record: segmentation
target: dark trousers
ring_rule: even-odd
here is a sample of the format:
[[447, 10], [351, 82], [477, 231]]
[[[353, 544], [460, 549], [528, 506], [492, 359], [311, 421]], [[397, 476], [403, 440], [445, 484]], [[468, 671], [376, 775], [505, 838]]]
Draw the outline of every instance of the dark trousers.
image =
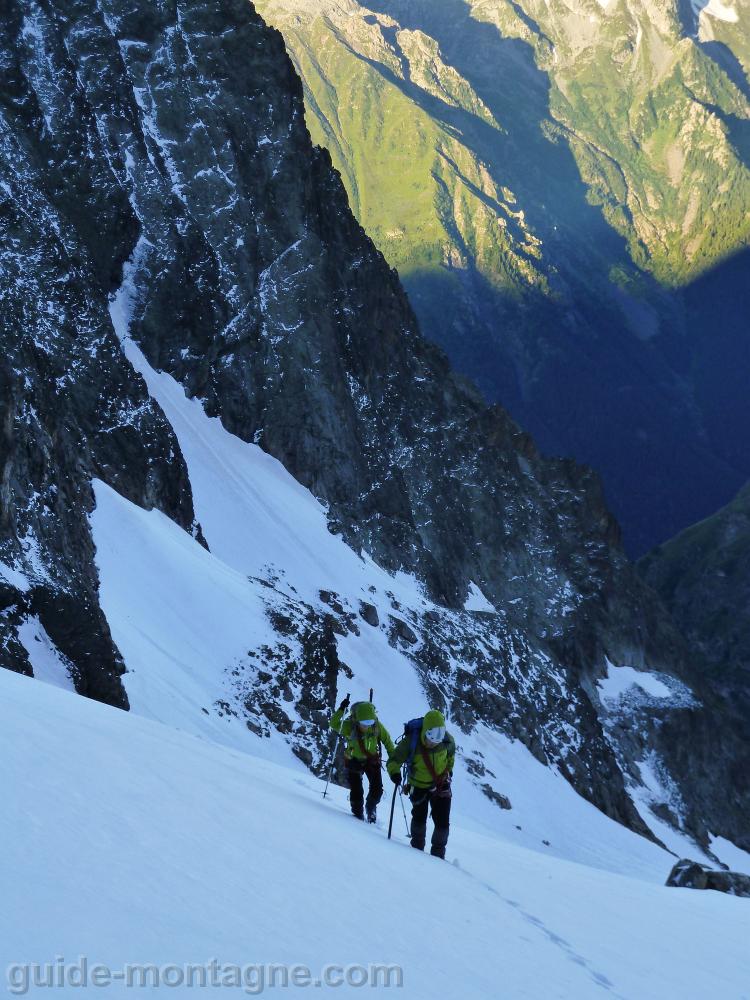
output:
[[441, 796], [435, 789], [422, 789], [414, 788], [411, 793], [412, 810], [411, 831], [411, 846], [420, 850], [424, 850], [426, 838], [428, 806], [434, 823], [434, 828], [431, 840], [431, 855], [444, 859], [449, 833], [449, 822], [451, 803], [450, 793]]
[[380, 759], [365, 762], [357, 759], [351, 759], [346, 762], [347, 776], [350, 789], [350, 802], [352, 812], [360, 818], [363, 814], [364, 797], [363, 780], [363, 775], [367, 776], [369, 785], [366, 804], [368, 810], [375, 807], [381, 800], [383, 793], [383, 786]]

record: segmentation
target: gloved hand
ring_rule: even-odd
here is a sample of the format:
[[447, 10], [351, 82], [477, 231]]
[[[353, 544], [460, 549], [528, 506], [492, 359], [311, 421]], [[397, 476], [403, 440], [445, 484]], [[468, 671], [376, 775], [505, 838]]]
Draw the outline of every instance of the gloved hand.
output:
[[342, 701], [339, 706], [338, 711], [344, 711], [348, 708], [350, 703], [350, 698], [347, 694]]
[[400, 771], [394, 773], [388, 772], [393, 783], [397, 786], [401, 784], [402, 779]]
[[451, 775], [446, 775], [445, 779], [436, 787], [435, 791], [438, 797], [444, 798], [448, 798], [452, 797], [451, 780]]

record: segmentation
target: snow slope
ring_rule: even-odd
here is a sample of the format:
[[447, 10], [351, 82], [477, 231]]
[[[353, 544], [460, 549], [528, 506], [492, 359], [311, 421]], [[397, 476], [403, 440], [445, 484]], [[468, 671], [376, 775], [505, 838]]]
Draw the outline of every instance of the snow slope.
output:
[[[261, 449], [229, 434], [218, 419], [207, 417], [199, 401], [187, 399], [183, 387], [166, 373], [154, 373], [135, 344], [125, 338], [123, 346], [175, 430], [189, 470], [197, 515], [211, 552], [158, 511], [143, 511], [101, 483], [95, 484], [97, 505], [91, 520], [97, 551], [101, 603], [129, 671], [124, 679], [133, 712], [303, 771], [279, 732], [261, 740], [246, 727], [242, 713], [219, 712], [215, 706], [236, 704], [235, 675], [251, 676], [258, 668], [249, 652], [277, 641], [266, 614], [275, 592], [321, 606], [320, 589], [334, 590], [355, 609], [362, 599], [378, 607], [381, 628], [360, 623], [360, 633], [337, 638], [339, 655], [354, 673], [347, 688], [355, 699], [365, 697], [373, 686], [381, 719], [396, 738], [404, 721], [428, 709], [414, 664], [389, 642], [384, 626], [396, 597], [403, 609], [430, 606], [414, 579], [403, 574], [392, 576], [329, 533], [323, 506]], [[660, 884], [676, 858], [613, 822], [578, 795], [561, 775], [539, 763], [523, 745], [481, 726], [469, 736], [456, 731], [459, 748], [456, 785], [461, 794], [463, 822], [516, 844], [607, 870], [627, 870]], [[678, 855], [707, 860], [693, 842], [671, 830], [670, 848]], [[485, 782], [510, 799], [512, 810], [501, 810], [478, 786]], [[478, 783], [466, 767], [469, 756], [480, 759], [489, 774]]]
[[[250, 644], [274, 641], [261, 599], [263, 589], [216, 558], [160, 512], [142, 510], [99, 483], [93, 522], [102, 581], [100, 594], [116, 641], [131, 671], [125, 679], [134, 712], [307, 773], [277, 732], [262, 740], [249, 731], [240, 718], [210, 711], [216, 699], [232, 698], [226, 664], [241, 664]], [[456, 732], [459, 750], [455, 782], [462, 798], [462, 813], [477, 830], [490, 829], [513, 842], [606, 869], [628, 868], [645, 878], [663, 882], [674, 858], [608, 818], [576, 794], [565, 778], [539, 763], [523, 745], [482, 727], [469, 736]], [[424, 710], [424, 700], [415, 671], [378, 629], [365, 629], [359, 638], [351, 635], [338, 641], [342, 657], [361, 673], [351, 684], [353, 697], [366, 696], [364, 677], [376, 686], [382, 721], [398, 736], [400, 721], [411, 705]], [[511, 799], [512, 811], [501, 810], [477, 789], [466, 769], [466, 755], [478, 749], [497, 786]], [[696, 856], [697, 847], [686, 844], [684, 853]]]
[[[378, 989], [410, 998], [584, 998], [605, 996], [653, 1000], [739, 1000], [750, 997], [750, 902], [714, 893], [672, 889], [533, 852], [461, 825], [459, 797], [448, 857], [459, 857], [461, 868], [413, 852], [404, 842], [402, 816], [397, 815], [396, 842], [388, 842], [382, 828], [366, 828], [348, 816], [342, 790], [323, 802], [320, 782], [313, 777], [79, 697], [33, 680], [0, 670], [0, 734], [4, 763], [4, 808], [0, 814], [0, 884], [0, 964], [88, 960], [118, 970], [126, 963], [208, 963], [213, 957], [225, 966], [267, 963], [305, 964], [315, 976], [324, 965], [401, 965], [404, 988]], [[321, 986], [317, 995], [357, 996], [359, 988]], [[172, 995], [187, 997], [194, 991], [185, 984]], [[49, 995], [50, 990], [31, 988], [29, 995]], [[123, 995], [117, 988], [100, 994]]]

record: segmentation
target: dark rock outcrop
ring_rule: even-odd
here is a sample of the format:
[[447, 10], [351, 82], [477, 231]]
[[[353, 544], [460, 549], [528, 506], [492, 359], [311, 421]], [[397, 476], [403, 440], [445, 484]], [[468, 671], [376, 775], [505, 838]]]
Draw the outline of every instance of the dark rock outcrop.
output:
[[744, 686], [750, 693], [750, 483], [730, 503], [712, 516], [688, 529], [670, 541], [656, 548], [639, 562], [638, 567], [644, 578], [659, 593], [690, 643], [697, 648], [708, 665], [717, 684], [724, 684], [726, 692]]
[[481, 785], [482, 792], [503, 810], [510, 810], [512, 807], [511, 803], [508, 797], [498, 792], [488, 783], [485, 783]]
[[[94, 504], [90, 481], [95, 476], [143, 507], [157, 505], [188, 530], [194, 519], [187, 475], [172, 431], [123, 355], [111, 324], [106, 297], [118, 282], [137, 227], [125, 192], [115, 183], [97, 137], [95, 118], [78, 86], [74, 69], [49, 12], [36, 7], [37, 30], [48, 24], [45, 40], [37, 39], [21, 5], [10, 5], [0, 15], [0, 313], [0, 561], [15, 569], [2, 587], [0, 625], [4, 651], [3, 666], [30, 673], [28, 654], [15, 636], [14, 622], [35, 614], [57, 647], [73, 662], [78, 691], [123, 707], [128, 703], [119, 679], [124, 667], [99, 606], [93, 546], [86, 516]], [[46, 60], [51, 79], [44, 80], [36, 60]]]
[[675, 864], [670, 873], [666, 882], [666, 886], [683, 887], [701, 890], [711, 889], [733, 895], [750, 897], [750, 875], [726, 871], [717, 871], [709, 869], [689, 859], [682, 859]]
[[360, 615], [366, 623], [373, 627], [379, 627], [380, 622], [377, 608], [372, 604], [365, 602], [360, 602]]
[[[750, 485], [744, 488], [731, 504], [651, 552], [637, 565], [645, 580], [658, 592], [691, 646], [685, 677], [709, 711], [688, 711], [664, 721], [657, 738], [683, 782], [692, 782], [699, 802], [696, 811], [706, 816], [724, 815], [724, 826], [735, 843], [750, 851], [750, 833], [747, 823], [732, 821], [737, 800], [750, 796]], [[713, 776], [718, 764], [723, 770], [730, 795]], [[721, 725], [712, 724], [713, 719], [721, 719]]]
[[415, 645], [418, 641], [418, 636], [410, 626], [404, 620], [390, 615], [391, 631], [394, 637], [405, 642], [410, 645]]

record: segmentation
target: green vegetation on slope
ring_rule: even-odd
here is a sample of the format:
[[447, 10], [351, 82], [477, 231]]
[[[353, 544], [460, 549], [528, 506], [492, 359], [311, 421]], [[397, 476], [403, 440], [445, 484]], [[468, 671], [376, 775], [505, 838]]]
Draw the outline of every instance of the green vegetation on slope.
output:
[[[519, 5], [508, 0], [472, 0], [476, 16], [494, 24], [504, 35], [521, 38], [533, 47], [538, 64], [550, 76], [550, 115], [569, 132], [570, 143], [593, 202], [601, 205], [610, 224], [626, 238], [634, 263], [650, 271], [664, 285], [680, 286], [750, 242], [750, 169], [741, 135], [750, 130], [750, 107], [740, 79], [733, 80], [697, 40], [688, 37], [670, 0], [653, 0], [648, 4], [621, 2], [551, 5], [542, 0], [524, 0], [523, 8], [537, 24], [521, 15]], [[702, 22], [715, 23], [716, 19], [703, 14]]]
[[478, 127], [504, 134], [504, 130], [464, 78], [442, 61], [436, 42], [421, 32], [404, 30], [388, 17], [376, 18], [354, 4], [351, 18], [345, 5], [260, 1], [259, 10], [281, 29], [305, 87], [309, 127], [315, 141], [328, 147], [342, 175], [355, 211], [363, 226], [402, 277], [446, 267], [462, 268], [475, 264], [489, 281], [514, 295], [519, 287], [546, 286], [546, 278], [536, 265], [541, 255], [538, 238], [528, 226], [513, 191], [499, 184], [467, 144], [451, 116], [472, 118]]
[[[259, 0], [260, 12], [282, 29], [305, 86], [312, 136], [331, 150], [361, 222], [401, 274], [442, 266], [474, 266], [491, 282], [509, 290], [540, 286], [559, 263], [545, 254], [545, 224], [562, 225], [564, 211], [544, 201], [544, 193], [562, 193], [549, 138], [569, 145], [592, 204], [600, 206], [609, 224], [625, 238], [632, 261], [665, 285], [680, 286], [750, 241], [750, 172], [744, 153], [750, 151], [750, 107], [744, 92], [697, 39], [687, 37], [670, 0], [654, 0], [645, 7], [635, 0], [551, 5], [541, 0], [444, 0], [440, 5], [413, 0], [375, 0], [368, 6], [349, 0]], [[466, 29], [469, 21], [500, 33], [504, 62], [486, 46], [488, 64], [472, 49], [479, 35]], [[529, 66], [511, 46], [522, 43], [540, 70], [535, 80]], [[701, 22], [732, 27], [704, 14]]]

